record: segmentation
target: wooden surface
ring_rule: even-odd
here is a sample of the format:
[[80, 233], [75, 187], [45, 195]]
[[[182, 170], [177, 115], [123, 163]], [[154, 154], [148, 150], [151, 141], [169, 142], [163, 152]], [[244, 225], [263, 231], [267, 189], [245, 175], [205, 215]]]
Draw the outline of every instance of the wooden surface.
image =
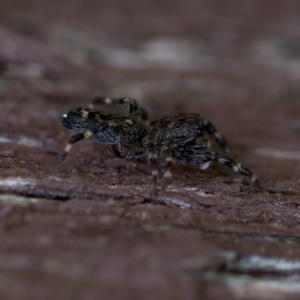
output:
[[[298, 1], [192, 1], [73, 1], [20, 1], [2, 0], [0, 21], [0, 299], [298, 299], [300, 292], [300, 206], [300, 151], [300, 101], [300, 5]], [[151, 170], [144, 162], [126, 160], [115, 157], [104, 147], [85, 141], [74, 145], [66, 163], [62, 164], [58, 158], [70, 136], [60, 122], [61, 115], [70, 109], [85, 105], [96, 95], [136, 98], [153, 119], [177, 112], [194, 112], [206, 116], [228, 139], [238, 160], [256, 173], [269, 192], [259, 193], [250, 182], [218, 165], [206, 171], [178, 164], [173, 168], [174, 180], [160, 199], [164, 205], [142, 204], [152, 188]], [[127, 108], [115, 108], [125, 113]]]

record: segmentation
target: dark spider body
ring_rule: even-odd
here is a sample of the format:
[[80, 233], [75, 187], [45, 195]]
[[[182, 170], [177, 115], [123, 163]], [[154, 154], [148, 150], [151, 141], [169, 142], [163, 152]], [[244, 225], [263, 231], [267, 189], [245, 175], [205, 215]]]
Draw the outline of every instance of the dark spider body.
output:
[[[88, 138], [97, 143], [105, 145], [110, 145], [118, 156], [126, 158], [132, 158], [145, 157], [153, 168], [152, 172], [155, 184], [154, 193], [157, 194], [157, 180], [159, 173], [163, 171], [162, 190], [166, 187], [167, 181], [171, 176], [170, 168], [175, 159], [190, 165], [197, 165], [204, 169], [209, 166], [210, 162], [217, 161], [233, 170], [250, 178], [257, 186], [262, 188], [256, 176], [250, 170], [235, 162], [227, 153], [228, 142], [217, 132], [212, 124], [200, 115], [189, 113], [180, 114], [149, 122], [146, 114], [143, 109], [138, 109], [135, 100], [127, 98], [116, 99], [104, 98], [98, 97], [92, 103], [112, 104], [125, 103], [129, 103], [130, 107], [130, 113], [128, 117], [121, 115], [108, 113], [94, 109], [92, 104], [87, 108], [78, 108], [69, 112], [62, 117], [62, 122], [64, 126], [74, 133], [66, 147], [62, 159], [64, 161], [73, 143], [85, 138]], [[220, 150], [217, 152], [212, 150], [210, 143], [211, 136], [213, 137]]]
[[142, 122], [136, 119], [115, 114], [111, 114], [88, 108], [79, 108], [69, 112], [66, 118], [62, 118], [63, 125], [68, 128], [71, 132], [79, 135], [85, 132], [92, 133], [89, 137], [92, 141], [105, 145], [111, 145], [118, 152], [121, 157], [135, 157], [140, 156], [144, 139], [146, 135], [146, 127]]

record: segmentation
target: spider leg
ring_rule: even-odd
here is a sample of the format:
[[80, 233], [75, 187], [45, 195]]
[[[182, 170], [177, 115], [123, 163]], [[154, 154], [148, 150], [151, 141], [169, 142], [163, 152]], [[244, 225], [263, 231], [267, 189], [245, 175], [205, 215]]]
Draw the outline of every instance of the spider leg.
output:
[[[171, 144], [167, 145], [164, 145], [161, 150], [162, 156], [158, 156], [154, 151], [150, 152], [148, 160], [149, 163], [152, 167], [152, 176], [154, 184], [153, 190], [153, 194], [156, 198], [157, 197], [159, 193], [163, 192], [171, 181], [172, 176], [171, 167], [174, 165], [175, 161], [174, 150]], [[161, 185], [159, 190], [158, 188], [158, 181], [159, 177], [161, 180]]]
[[147, 121], [148, 119], [148, 115], [145, 109], [141, 108], [138, 107], [136, 100], [135, 100], [131, 98], [123, 97], [125, 98], [115, 98], [101, 97], [97, 97], [93, 99], [88, 107], [93, 108], [95, 103], [96, 104], [104, 104], [108, 105], [121, 104], [129, 104], [129, 116], [134, 118], [140, 121]]
[[160, 192], [162, 193], [167, 187], [171, 182], [172, 180], [172, 174], [173, 176], [171, 169], [175, 162], [175, 160], [173, 156], [169, 156], [166, 161], [167, 161], [166, 165], [164, 168], [164, 170], [161, 181], [161, 185]]
[[250, 170], [246, 167], [241, 164], [236, 162], [228, 155], [224, 153], [215, 153], [215, 160], [216, 160], [220, 163], [231, 169], [235, 172], [241, 174], [250, 178], [251, 180], [258, 188], [263, 189], [263, 187], [258, 179], [257, 175], [256, 175]]
[[135, 112], [131, 115], [131, 116], [140, 121], [145, 122], [148, 120], [148, 115], [145, 109], [141, 108], [140, 108]]
[[211, 124], [208, 120], [204, 119], [203, 127], [204, 131], [208, 133], [211, 136], [213, 136], [218, 145], [222, 148], [223, 148], [226, 153], [228, 152], [228, 143], [226, 139], [218, 132], [216, 130], [212, 123]]
[[129, 104], [129, 115], [130, 115], [134, 114], [138, 109], [137, 101], [131, 98], [123, 97], [125, 98], [118, 98], [100, 97], [95, 97], [91, 102], [90, 106], [92, 109], [94, 103], [95, 104], [105, 104], [109, 105], [120, 104]]
[[187, 164], [194, 165], [199, 165], [200, 167], [208, 163], [213, 161], [217, 161], [221, 164], [229, 168], [233, 171], [237, 173], [241, 174], [250, 178], [252, 182], [254, 182], [258, 188], [263, 189], [262, 185], [259, 181], [257, 176], [248, 169], [241, 164], [234, 161], [228, 154], [211, 151], [206, 146], [200, 145], [194, 145], [188, 148], [177, 149], [175, 154], [176, 158]]
[[157, 167], [157, 157], [155, 153], [151, 152], [150, 152], [148, 160], [148, 162], [152, 168], [151, 175], [152, 173], [153, 185], [153, 191], [152, 193], [154, 197], [157, 197], [159, 192], [158, 189], [158, 181], [159, 171]]
[[64, 153], [62, 155], [60, 159], [64, 163], [67, 157], [68, 153], [72, 147], [72, 146], [74, 143], [79, 141], [83, 139], [89, 138], [94, 132], [89, 130], [85, 131], [85, 132], [73, 135], [64, 149]]

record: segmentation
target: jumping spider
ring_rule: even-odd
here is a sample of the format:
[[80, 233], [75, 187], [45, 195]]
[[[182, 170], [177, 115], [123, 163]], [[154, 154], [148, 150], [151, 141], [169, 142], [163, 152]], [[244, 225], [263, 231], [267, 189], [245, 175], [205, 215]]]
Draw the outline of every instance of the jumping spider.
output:
[[[255, 183], [258, 188], [263, 189], [256, 175], [252, 173], [249, 169], [236, 162], [227, 152], [228, 146], [226, 139], [221, 136], [210, 122], [198, 114], [188, 113], [183, 113], [153, 121], [148, 121], [146, 112], [142, 109], [138, 107], [135, 100], [128, 98], [115, 99], [102, 97], [96, 97], [87, 108], [78, 108], [70, 111], [62, 116], [62, 124], [74, 134], [71, 138], [66, 146], [63, 154], [60, 160], [65, 161], [68, 153], [75, 142], [88, 138], [97, 143], [105, 145], [110, 145], [117, 155], [124, 158], [134, 158], [145, 157], [152, 168], [152, 174], [154, 181], [154, 196], [158, 196], [158, 190], [157, 185], [159, 176], [161, 176], [161, 190], [164, 190], [171, 179], [172, 174], [170, 169], [176, 159], [186, 164], [199, 166], [203, 169], [206, 169], [212, 161], [216, 161], [236, 172], [248, 177]], [[94, 109], [94, 104], [125, 104], [129, 104], [129, 116], [109, 113]], [[213, 137], [220, 151], [213, 151], [210, 145], [211, 138]]]

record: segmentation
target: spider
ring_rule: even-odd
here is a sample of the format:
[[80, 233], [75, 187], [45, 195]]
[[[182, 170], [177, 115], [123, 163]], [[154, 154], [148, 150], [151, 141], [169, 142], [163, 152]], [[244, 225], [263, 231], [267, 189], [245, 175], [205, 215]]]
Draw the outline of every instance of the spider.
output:
[[[153, 194], [157, 196], [159, 192], [158, 185], [158, 179], [161, 179], [161, 186], [160, 191], [163, 191], [171, 180], [172, 174], [170, 169], [177, 159], [185, 164], [198, 166], [202, 169], [208, 168], [211, 162], [216, 161], [229, 168], [233, 171], [249, 177], [256, 185], [259, 189], [263, 189], [256, 175], [252, 173], [249, 169], [238, 163], [228, 154], [228, 143], [208, 120], [198, 114], [190, 113], [183, 113], [148, 122], [147, 112], [143, 109], [138, 107], [137, 103], [134, 99], [128, 98], [114, 98], [96, 97], [87, 108], [78, 108], [70, 111], [62, 116], [62, 124], [74, 134], [69, 141], [64, 150], [61, 160], [64, 162], [73, 144], [83, 139], [89, 139], [97, 143], [111, 146], [115, 154], [124, 158], [134, 158], [145, 157], [152, 168], [152, 175], [154, 182]], [[108, 105], [119, 104], [129, 104], [129, 115], [125, 116], [117, 114], [104, 112], [94, 108], [94, 104], [104, 104]], [[214, 140], [219, 151], [213, 151], [211, 143]]]

